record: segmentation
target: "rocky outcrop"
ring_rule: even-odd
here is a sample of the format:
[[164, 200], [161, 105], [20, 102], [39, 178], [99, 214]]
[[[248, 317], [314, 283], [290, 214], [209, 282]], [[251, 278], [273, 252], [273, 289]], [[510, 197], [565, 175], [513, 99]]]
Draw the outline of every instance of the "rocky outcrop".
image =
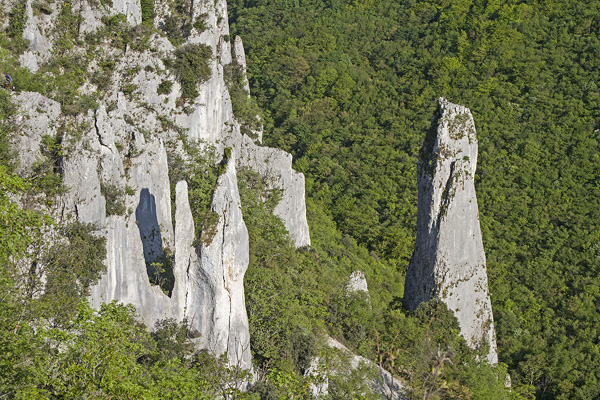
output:
[[[244, 76], [246, 76], [246, 65], [245, 54], [241, 37], [236, 36], [234, 42], [233, 48], [232, 50], [235, 62], [241, 66]], [[250, 95], [250, 89], [248, 80], [245, 80], [244, 84], [244, 88]], [[259, 141], [263, 141], [261, 137], [258, 137]]]
[[[23, 33], [23, 38], [29, 40], [30, 44], [30, 48], [20, 58], [21, 63], [26, 67], [33, 71], [37, 71], [39, 67], [39, 63], [46, 61], [50, 58], [52, 47], [52, 43], [43, 32], [50, 28], [50, 22], [48, 16], [42, 13], [34, 14], [32, 4], [33, 6], [33, 0], [26, 0], [25, 22], [26, 21]], [[48, 9], [52, 10], [53, 14], [56, 11], [48, 4]]]
[[61, 108], [59, 103], [49, 99], [39, 93], [23, 92], [16, 95], [16, 100], [20, 106], [20, 111], [16, 116], [16, 124], [19, 128], [19, 134], [13, 140], [14, 147], [19, 153], [22, 168], [19, 172], [23, 174], [32, 166], [40, 155], [40, 146], [44, 135], [55, 137], [57, 133], [57, 128], [54, 123], [59, 117], [61, 113]]
[[354, 271], [351, 275], [346, 289], [349, 293], [356, 292], [361, 292], [367, 295], [369, 294], [368, 287], [365, 275], [362, 271]]
[[227, 352], [230, 363], [248, 369], [251, 365], [250, 344], [244, 294], [243, 278], [249, 263], [249, 249], [248, 232], [242, 216], [240, 199], [238, 191], [233, 153], [224, 173], [219, 178], [210, 209], [219, 218], [213, 231], [203, 237], [200, 252], [201, 256], [199, 267], [190, 272], [191, 292], [186, 305], [187, 317], [194, 332], [200, 334], [202, 346], [219, 355]]
[[[237, 189], [236, 168], [249, 167], [263, 175], [272, 187], [282, 189], [283, 199], [274, 211], [284, 222], [297, 246], [310, 244], [304, 199], [304, 177], [292, 169], [291, 156], [283, 151], [262, 146], [242, 133], [233, 112], [224, 73], [225, 66], [234, 60], [245, 65], [242, 41], [235, 41], [235, 57], [230, 44], [226, 2], [222, 0], [206, 2], [191, 2], [191, 21], [201, 18], [207, 27], [201, 32], [194, 27], [184, 42], [209, 45], [213, 56], [209, 58], [210, 77], [198, 84], [198, 97], [183, 102], [180, 82], [163, 60], [173, 58], [176, 47], [162, 34], [148, 33], [148, 46], [138, 49], [112, 47], [109, 40], [99, 42], [87, 72], [105, 74], [100, 83], [85, 83], [78, 94], [93, 94], [99, 106], [76, 115], [64, 115], [60, 104], [37, 93], [19, 93], [21, 136], [15, 139], [21, 156], [21, 169], [29, 172], [41, 155], [42, 136], [49, 135], [60, 140], [65, 156], [58, 160], [67, 192], [57, 204], [59, 217], [65, 220], [75, 219], [96, 224], [107, 238], [107, 272], [91, 290], [90, 301], [94, 307], [114, 300], [133, 304], [144, 322], [151, 327], [162, 318], [187, 319], [198, 346], [219, 354], [228, 353], [229, 363], [251, 369], [248, 324], [244, 301], [243, 277], [249, 262], [249, 243]], [[172, 159], [189, 157], [183, 140], [206, 149], [214, 148], [217, 155], [230, 154], [227, 164], [216, 182], [210, 207], [218, 222], [196, 237], [192, 210], [199, 205], [189, 203], [187, 182], [171, 182], [170, 168]], [[27, 0], [26, 34], [31, 46], [21, 62], [34, 71], [52, 55], [56, 19], [63, 5], [54, 2], [45, 14], [31, 14], [32, 0]], [[103, 27], [102, 17], [123, 13], [131, 26], [141, 22], [140, 2], [132, 0], [113, 0], [110, 6], [84, 0], [69, 5], [80, 17], [78, 46], [85, 46], [85, 36]], [[171, 2], [155, 0], [155, 22], [159, 27], [172, 10]], [[157, 94], [158, 86], [165, 81], [173, 83], [170, 93]], [[100, 66], [96, 55], [110, 61], [110, 70]], [[164, 284], [163, 279], [171, 279], [170, 285]], [[84, 55], [86, 48], [76, 49]]]
[[468, 108], [440, 99], [438, 110], [424, 144], [418, 166], [418, 210], [416, 247], [407, 272], [404, 297], [404, 304], [411, 310], [435, 297], [441, 299], [456, 316], [460, 325], [461, 333], [471, 347], [476, 348], [486, 343], [491, 346], [486, 360], [493, 364], [498, 362], [493, 318], [488, 286], [485, 257], [480, 227], [474, 181], [477, 158], [477, 141], [473, 118]]
[[381, 399], [394, 400], [402, 400], [411, 398], [409, 390], [397, 379], [389, 372], [373, 362], [361, 356], [354, 354], [345, 346], [336, 340], [329, 337], [327, 341], [327, 346], [333, 351], [339, 354], [322, 359], [316, 356], [311, 362], [311, 364], [305, 375], [310, 376], [313, 382], [321, 382], [318, 384], [311, 384], [310, 388], [313, 395], [317, 398], [321, 398], [329, 394], [329, 385], [328, 381], [330, 376], [338, 376], [347, 377], [357, 370], [361, 369], [369, 371], [365, 374], [366, 381], [365, 381], [374, 394], [379, 395]]
[[238, 134], [233, 134], [225, 137], [225, 143], [239, 151], [240, 155], [237, 159], [237, 165], [241, 168], [246, 167], [251, 168], [262, 176], [270, 189], [281, 189], [282, 198], [274, 210], [274, 214], [281, 218], [297, 248], [310, 245], [309, 227], [306, 218], [305, 191], [305, 184], [304, 175], [293, 170], [292, 165], [292, 156], [282, 150], [258, 145], [249, 136]]

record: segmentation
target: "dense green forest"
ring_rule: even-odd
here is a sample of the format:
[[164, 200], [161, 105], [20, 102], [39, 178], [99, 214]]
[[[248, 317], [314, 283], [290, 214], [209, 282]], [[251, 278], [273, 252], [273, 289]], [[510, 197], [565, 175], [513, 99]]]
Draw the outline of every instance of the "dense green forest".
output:
[[[478, 133], [480, 152], [476, 183], [501, 362], [508, 365], [514, 389], [534, 390], [537, 398], [579, 399], [600, 397], [600, 125], [599, 56], [600, 4], [578, 1], [458, 1], [230, 0], [229, 4], [232, 32], [241, 36], [246, 49], [251, 90], [264, 115], [266, 144], [280, 147], [294, 154], [294, 167], [306, 175], [309, 201], [313, 208], [311, 233], [321, 230], [314, 214], [333, 220], [336, 228], [363, 248], [393, 276], [404, 274], [412, 251], [416, 222], [416, 169], [418, 153], [440, 95], [472, 109]], [[400, 296], [402, 286], [374, 276], [375, 270], [368, 270], [367, 278], [374, 289]], [[396, 297], [387, 300], [387, 309], [399, 307]], [[401, 333], [402, 324], [387, 329]], [[317, 247], [323, 238], [317, 236], [312, 240]]]
[[[98, 226], [58, 220], [51, 215], [52, 205], [62, 193], [60, 161], [67, 150], [57, 138], [44, 137], [41, 156], [30, 176], [16, 175], [18, 162], [10, 141], [17, 132], [16, 105], [7, 91], [0, 90], [0, 397], [23, 399], [120, 398], [169, 399], [235, 398], [270, 399], [311, 399], [310, 385], [329, 381], [328, 399], [378, 399], [367, 386], [372, 369], [351, 370], [347, 360], [325, 345], [328, 335], [401, 378], [413, 399], [587, 399], [600, 397], [600, 71], [600, 2], [459, 0], [454, 2], [373, 0], [229, 0], [230, 32], [243, 37], [253, 100], [235, 88], [243, 81], [235, 64], [228, 71], [236, 115], [251, 133], [255, 110], [260, 110], [266, 145], [282, 148], [294, 155], [294, 167], [306, 175], [307, 209], [312, 246], [295, 250], [281, 220], [271, 213], [282, 196], [251, 170], [238, 170], [238, 184], [250, 240], [250, 264], [244, 280], [256, 382], [242, 394], [249, 372], [226, 366], [225, 360], [194, 349], [187, 338], [186, 325], [165, 319], [150, 331], [138, 323], [133, 308], [113, 303], [93, 311], [85, 301], [90, 288], [104, 271], [105, 243]], [[460, 336], [457, 321], [444, 305], [435, 300], [410, 313], [402, 308], [403, 280], [414, 246], [417, 201], [416, 166], [423, 141], [441, 95], [473, 110], [480, 147], [476, 184], [501, 363], [496, 367], [477, 361], [480, 354], [468, 348]], [[181, 67], [190, 23], [188, 2], [176, 0], [171, 6], [173, 15], [162, 29], [151, 25], [154, 2], [143, 0], [143, 25], [131, 28], [123, 15], [102, 19], [103, 26], [93, 35], [78, 37], [79, 19], [68, 1], [61, 4], [56, 29], [57, 45], [51, 59], [34, 74], [18, 64], [27, 43], [22, 39], [25, 1], [12, 8], [7, 31], [0, 33], [0, 68], [13, 72], [18, 90], [39, 92], [60, 102], [64, 129], [101, 102], [115, 61], [101, 58], [98, 71], [87, 72], [98, 43], [108, 42], [122, 53], [147, 49], [152, 35], [166, 35], [180, 50], [172, 67], [191, 98], [201, 77]], [[347, 293], [348, 276], [355, 270], [365, 272], [370, 293]], [[322, 376], [306, 374], [314, 356], [322, 360]], [[202, 76], [205, 48], [196, 45], [196, 73]], [[200, 186], [196, 196], [206, 204], [215, 184]], [[93, 95], [78, 94], [85, 83], [96, 85]], [[48, 13], [47, 2], [37, 2], [36, 12]], [[504, 386], [507, 371], [512, 379], [512, 389]]]

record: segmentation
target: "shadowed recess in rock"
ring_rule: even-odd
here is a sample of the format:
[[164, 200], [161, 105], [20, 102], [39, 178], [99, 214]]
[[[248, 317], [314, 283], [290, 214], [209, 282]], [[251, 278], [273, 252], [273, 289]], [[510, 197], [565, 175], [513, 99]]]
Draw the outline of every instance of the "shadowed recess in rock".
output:
[[163, 247], [161, 231], [157, 216], [155, 196], [150, 192], [148, 188], [143, 188], [140, 193], [140, 200], [136, 210], [136, 220], [143, 246], [143, 250], [148, 278], [152, 284], [160, 286], [163, 291], [170, 297], [174, 286], [173, 263], [173, 255], [169, 249]]

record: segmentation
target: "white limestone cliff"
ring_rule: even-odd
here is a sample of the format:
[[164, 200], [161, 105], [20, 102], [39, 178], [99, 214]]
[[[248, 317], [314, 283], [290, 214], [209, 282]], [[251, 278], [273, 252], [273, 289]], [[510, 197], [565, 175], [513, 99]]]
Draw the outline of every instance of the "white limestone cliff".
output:
[[[68, 190], [56, 206], [56, 213], [63, 220], [75, 219], [96, 224], [107, 238], [106, 273], [92, 289], [90, 300], [94, 307], [115, 300], [134, 305], [143, 321], [150, 327], [163, 318], [187, 319], [198, 346], [220, 354], [227, 353], [230, 364], [251, 369], [248, 326], [244, 300], [243, 279], [249, 260], [248, 235], [241, 211], [235, 167], [250, 167], [260, 173], [271, 186], [282, 189], [283, 199], [274, 212], [281, 217], [297, 247], [310, 244], [304, 197], [304, 176], [292, 169], [290, 155], [280, 150], [262, 146], [240, 132], [240, 125], [233, 114], [227, 86], [224, 79], [224, 67], [233, 61], [225, 0], [192, 3], [192, 18], [204, 18], [207, 28], [202, 32], [193, 29], [185, 43], [202, 43], [211, 47], [210, 77], [198, 85], [198, 97], [189, 100], [185, 107], [180, 106], [181, 87], [173, 73], [165, 67], [163, 60], [173, 56], [175, 48], [162, 34], [151, 34], [149, 49], [119, 51], [106, 42], [98, 44], [98, 52], [114, 61], [105, 88], [100, 90], [89, 82], [82, 86], [81, 93], [99, 93], [98, 108], [76, 116], [62, 115], [60, 104], [37, 93], [22, 92], [15, 96], [19, 104], [21, 133], [16, 143], [24, 170], [30, 170], [41, 154], [40, 148], [44, 134], [61, 138], [66, 155], [61, 162], [64, 183]], [[196, 237], [190, 201], [186, 181], [176, 182], [174, 205], [170, 195], [169, 154], [187, 157], [181, 141], [184, 134], [188, 141], [214, 147], [220, 156], [230, 151], [231, 155], [212, 195], [211, 210], [219, 216], [213, 232]], [[33, 15], [28, 1], [25, 33], [31, 46], [21, 62], [34, 71], [52, 56], [53, 26], [61, 5], [54, 2], [50, 14]], [[72, 4], [73, 10], [81, 16], [80, 39], [102, 27], [101, 17], [123, 13], [130, 25], [141, 22], [140, 2], [133, 0], [114, 0], [109, 8], [84, 0]], [[173, 278], [172, 291], [151, 283], [157, 260], [170, 259]], [[159, 27], [170, 11], [169, 1], [155, 0], [156, 22]], [[158, 95], [156, 88], [165, 80], [173, 82], [171, 93]], [[105, 188], [115, 188], [120, 212], [108, 212], [115, 202]], [[235, 58], [239, 63], [245, 58], [240, 40], [235, 45]], [[90, 73], [101, 70], [95, 58], [89, 65]], [[122, 88], [133, 84], [134, 94], [126, 94]]]
[[282, 198], [274, 210], [274, 214], [281, 218], [297, 248], [310, 245], [310, 237], [308, 225], [306, 218], [305, 189], [304, 175], [293, 170], [292, 165], [292, 156], [283, 150], [257, 145], [249, 136], [238, 134], [233, 134], [226, 137], [224, 143], [238, 151], [240, 155], [236, 160], [238, 167], [249, 167], [260, 174], [265, 180], [270, 189], [282, 189]]
[[[249, 261], [249, 250], [248, 233], [242, 215], [240, 198], [238, 192], [233, 153], [224, 174], [220, 176], [212, 200], [211, 211], [218, 215], [218, 220], [213, 237], [203, 241], [200, 251], [201, 256], [200, 268], [196, 270], [196, 289], [211, 296], [202, 296], [204, 303], [200, 304], [187, 302], [188, 318], [192, 327], [201, 332], [203, 346], [218, 354], [227, 353], [231, 364], [247, 368], [251, 367], [250, 340], [248, 330], [248, 318], [246, 313], [243, 280]], [[193, 302], [194, 296], [190, 296]]]
[[489, 293], [485, 257], [480, 227], [474, 180], [477, 158], [477, 142], [474, 121], [469, 109], [440, 98], [439, 108], [424, 144], [418, 166], [418, 207], [416, 247], [407, 272], [404, 297], [406, 308], [413, 310], [420, 304], [436, 297], [443, 301], [458, 319], [462, 335], [470, 347], [477, 348], [488, 342], [490, 348], [486, 359], [494, 365], [498, 360], [493, 317]]

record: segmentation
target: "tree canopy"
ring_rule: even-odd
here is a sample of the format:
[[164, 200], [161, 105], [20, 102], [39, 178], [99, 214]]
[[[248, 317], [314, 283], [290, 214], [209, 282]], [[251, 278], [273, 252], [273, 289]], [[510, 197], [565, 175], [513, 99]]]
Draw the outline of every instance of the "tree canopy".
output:
[[416, 220], [416, 168], [418, 155], [439, 96], [469, 107], [474, 115], [480, 147], [476, 184], [501, 361], [508, 364], [514, 387], [534, 387], [537, 398], [587, 398], [600, 396], [600, 350], [598, 343], [600, 294], [598, 229], [600, 192], [599, 69], [597, 61], [600, 49], [598, 4], [578, 1], [505, 1], [465, 0], [449, 2], [417, 1], [360, 1], [330, 0], [292, 1], [233, 0], [229, 2], [232, 31], [242, 37], [246, 49], [251, 90], [263, 112], [265, 143], [286, 149], [294, 154], [294, 166], [307, 175], [307, 192], [314, 206], [334, 221], [336, 228], [368, 249], [391, 274], [403, 275], [414, 244]]

